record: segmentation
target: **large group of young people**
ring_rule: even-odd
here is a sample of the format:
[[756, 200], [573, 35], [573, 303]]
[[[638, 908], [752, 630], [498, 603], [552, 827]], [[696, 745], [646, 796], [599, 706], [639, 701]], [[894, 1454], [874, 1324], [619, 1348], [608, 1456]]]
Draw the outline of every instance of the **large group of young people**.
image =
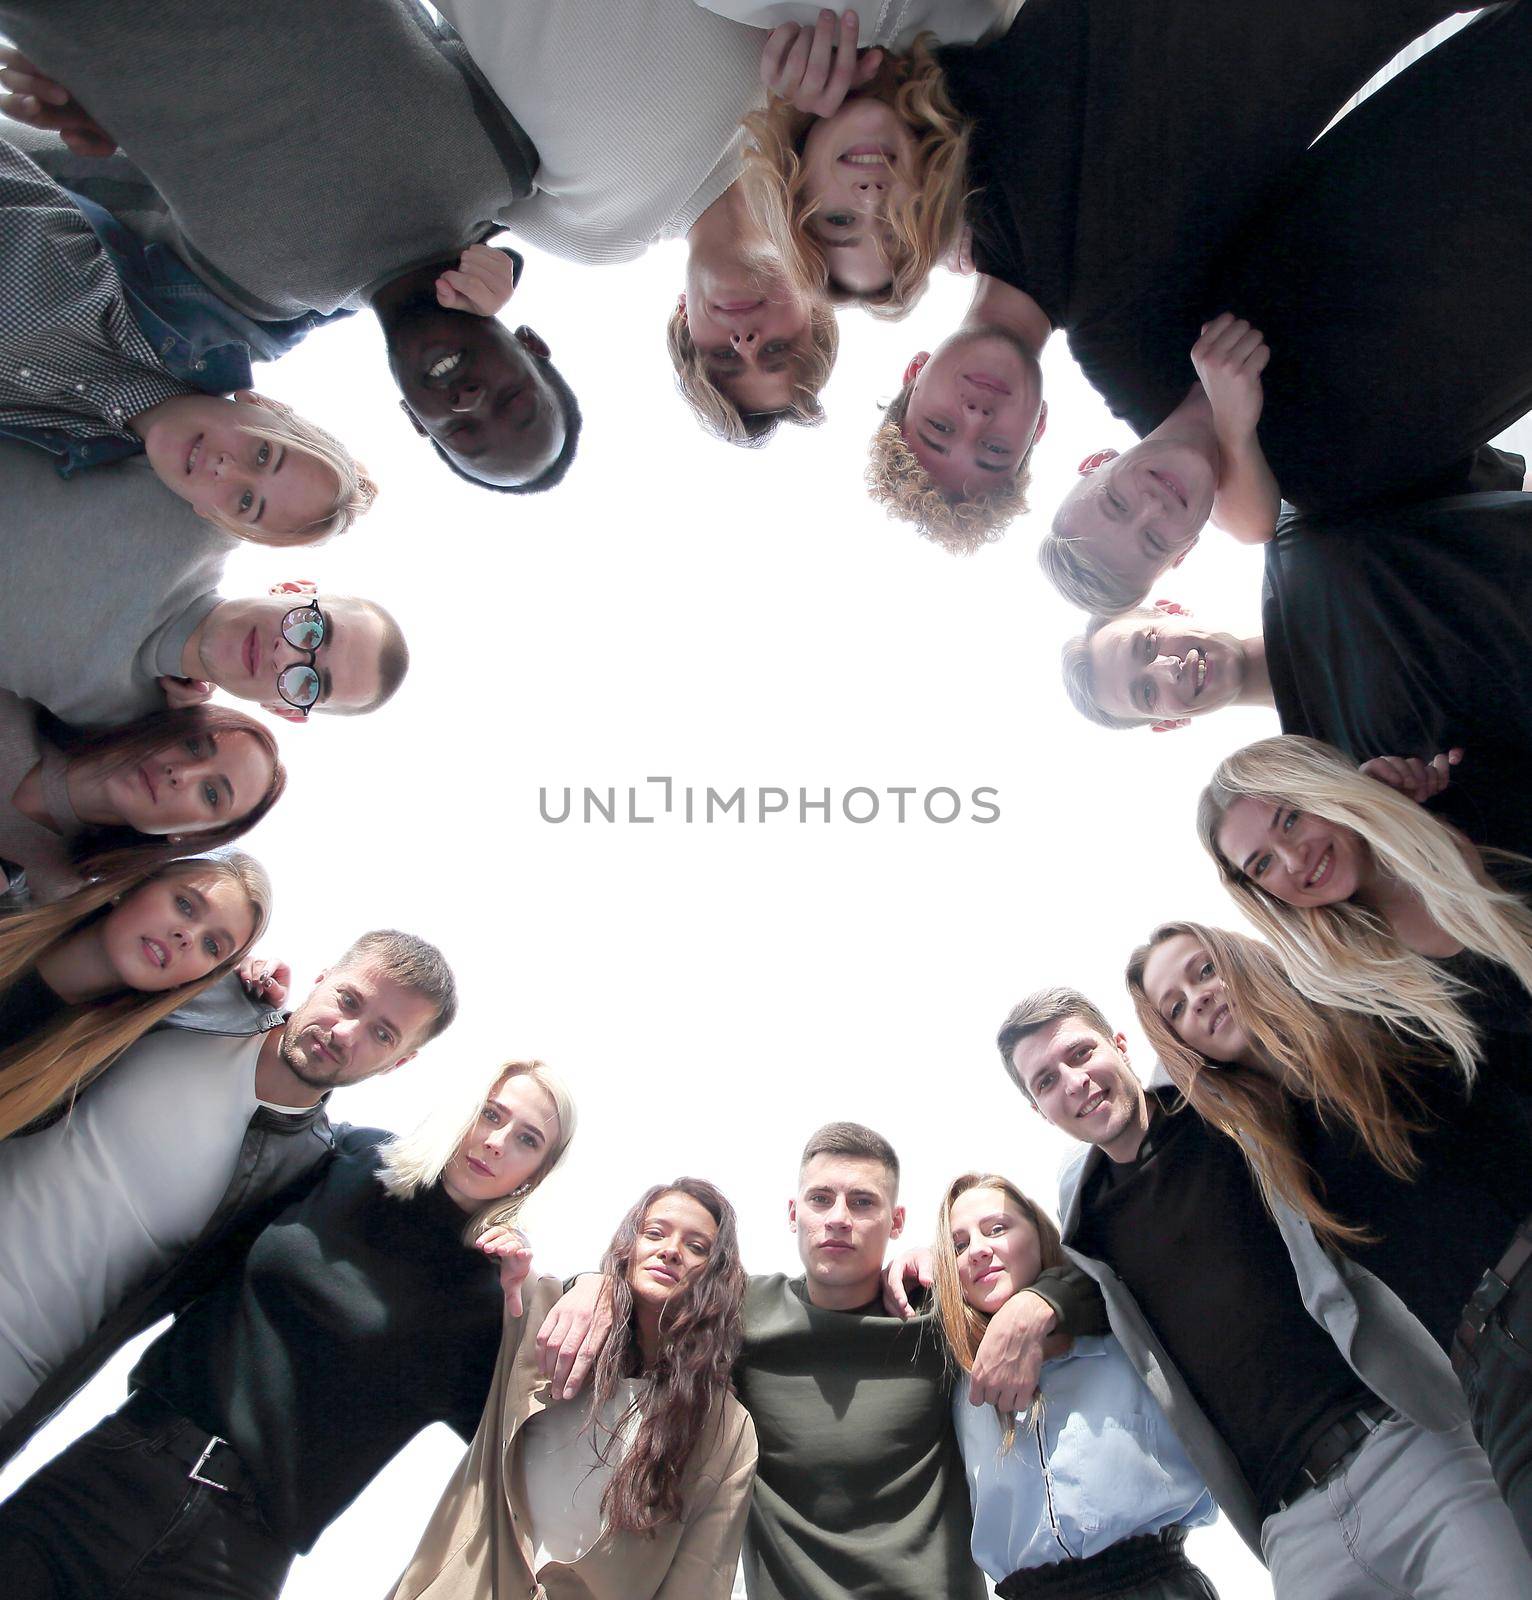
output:
[[[840, 15], [760, 0], [442, 0], [433, 16], [413, 0], [1, 0], [0, 138], [0, 592], [0, 1371], [0, 1460], [9, 1459], [132, 1338], [173, 1315], [130, 1374], [128, 1400], [0, 1503], [0, 1568], [11, 1596], [277, 1596], [292, 1564], [420, 1429], [445, 1421], [469, 1446], [394, 1591], [397, 1600], [724, 1600], [742, 1555], [751, 1600], [1001, 1595], [1192, 1600], [1215, 1592], [1184, 1546], [1221, 1508], [1287, 1600], [1396, 1595], [1524, 1600], [1532, 1589], [1532, 750], [1515, 710], [1532, 699], [1526, 464], [1490, 442], [1531, 407], [1532, 0], [1490, 7], [1334, 122], [1366, 79], [1461, 6], [1430, 0], [1229, 5], [1201, 0], [923, 0]], [[257, 956], [274, 889], [238, 841], [282, 799], [288, 780], [271, 724], [212, 700], [216, 690], [289, 721], [382, 708], [410, 665], [402, 630], [384, 606], [294, 581], [231, 598], [218, 585], [239, 540], [290, 549], [341, 535], [373, 506], [376, 484], [338, 437], [254, 389], [253, 367], [358, 310], [376, 314], [405, 420], [460, 479], [510, 495], [553, 490], [575, 463], [582, 413], [543, 335], [499, 321], [525, 266], [501, 229], [543, 253], [605, 264], [684, 238], [687, 278], [664, 330], [682, 397], [721, 440], [764, 445], [780, 421], [818, 422], [842, 314], [903, 315], [942, 265], [978, 273], [962, 326], [909, 363], [870, 444], [872, 498], [953, 552], [976, 552], [1025, 510], [1031, 454], [1047, 423], [1038, 355], [1054, 329], [1139, 445], [1091, 457], [1039, 546], [1043, 570], [1090, 619], [1063, 651], [1066, 693], [1097, 724], [1168, 731], [1226, 704], [1271, 705], [1283, 730], [1223, 759], [1201, 795], [1195, 827], [1223, 885], [1260, 936], [1168, 919], [1126, 958], [1125, 983], [1158, 1065], [1144, 1088], [1107, 1013], [1071, 987], [1038, 987], [997, 1030], [1003, 1071], [1030, 1108], [1082, 1148], [1050, 1213], [1008, 1174], [955, 1176], [925, 1243], [890, 1255], [906, 1226], [893, 1147], [861, 1123], [827, 1123], [804, 1144], [789, 1212], [803, 1275], [746, 1276], [731, 1201], [700, 1177], [659, 1181], [623, 1209], [598, 1270], [567, 1285], [540, 1275], [516, 1216], [575, 1139], [571, 1090], [541, 1061], [501, 1063], [408, 1135], [329, 1124], [329, 1093], [401, 1067], [454, 1021], [455, 978], [435, 946], [394, 929], [362, 933], [291, 1006], [286, 968]], [[1148, 594], [1213, 522], [1267, 552], [1261, 637], [1216, 633]]]

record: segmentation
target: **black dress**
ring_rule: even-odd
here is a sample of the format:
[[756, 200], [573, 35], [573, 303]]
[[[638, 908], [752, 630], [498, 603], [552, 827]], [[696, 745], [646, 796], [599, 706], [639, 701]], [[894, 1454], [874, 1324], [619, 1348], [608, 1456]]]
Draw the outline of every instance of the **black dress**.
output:
[[1263, 629], [1274, 699], [1283, 731], [1323, 739], [1360, 762], [1382, 755], [1429, 757], [1458, 745], [1466, 752], [1447, 789], [1430, 802], [1431, 809], [1482, 847], [1532, 853], [1532, 493], [1504, 492], [1464, 495], [1346, 515], [1285, 517], [1266, 553]]
[[978, 191], [970, 206], [977, 268], [1031, 294], [1057, 328], [1067, 329], [1074, 358], [1116, 412], [1144, 431], [1174, 409], [1195, 377], [1187, 356], [1204, 320], [1215, 272], [1240, 231], [1274, 202], [1280, 185], [1347, 99], [1403, 47], [1460, 7], [1442, 0], [1028, 0], [1005, 37], [988, 45], [947, 47], [939, 53], [954, 102], [974, 122], [969, 174]]

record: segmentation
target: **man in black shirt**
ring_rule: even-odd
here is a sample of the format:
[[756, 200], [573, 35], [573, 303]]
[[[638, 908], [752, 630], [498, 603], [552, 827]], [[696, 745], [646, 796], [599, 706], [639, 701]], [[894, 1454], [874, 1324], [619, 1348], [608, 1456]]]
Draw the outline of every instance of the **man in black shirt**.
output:
[[[1482, 847], [1532, 851], [1532, 810], [1524, 800], [1532, 763], [1532, 493], [1486, 491], [1325, 517], [1289, 514], [1267, 548], [1261, 637], [1242, 639], [1195, 624], [1176, 608], [1142, 609], [1117, 618], [1097, 617], [1063, 649], [1065, 688], [1081, 713], [1107, 728], [1148, 725], [1163, 732], [1232, 704], [1273, 706], [1283, 731], [1323, 739], [1388, 781], [1399, 781]], [[1437, 791], [1446, 763], [1430, 776], [1420, 766], [1455, 750], [1451, 785]], [[1519, 484], [1524, 467], [1519, 457], [1503, 457], [1504, 472]], [[1412, 785], [1401, 764], [1377, 758], [1403, 758], [1418, 781]]]
[[1532, 1564], [1464, 1419], [1461, 1397], [1440, 1350], [1391, 1293], [1352, 1263], [1326, 1255], [1305, 1223], [1279, 1202], [1267, 1207], [1238, 1148], [1162, 1089], [1147, 1094], [1130, 1070], [1123, 1036], [1077, 991], [1052, 988], [1014, 1008], [996, 1040], [1008, 1074], [1041, 1116], [1092, 1149], [1064, 1176], [1060, 1208], [1071, 1258], [1101, 1285], [1114, 1333], [1161, 1403], [1193, 1461], [1245, 1540], [1267, 1560], [1278, 1600], [1350, 1596], [1523, 1596], [1532, 1590]]

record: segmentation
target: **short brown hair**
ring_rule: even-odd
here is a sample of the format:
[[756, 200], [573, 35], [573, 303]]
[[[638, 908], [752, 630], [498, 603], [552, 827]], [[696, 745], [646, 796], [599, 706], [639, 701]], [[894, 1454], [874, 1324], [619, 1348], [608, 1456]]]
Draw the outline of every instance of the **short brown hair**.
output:
[[342, 604], [354, 613], [373, 617], [379, 623], [381, 631], [377, 662], [379, 681], [377, 690], [369, 701], [356, 707], [331, 707], [327, 705], [316, 705], [316, 710], [339, 716], [363, 715], [378, 709], [394, 696], [407, 675], [410, 662], [409, 650], [402, 629], [392, 614], [376, 602], [349, 596], [330, 596], [330, 605]]
[[903, 428], [914, 380], [908, 381], [884, 410], [883, 420], [873, 436], [865, 479], [872, 500], [885, 507], [889, 515], [912, 524], [917, 532], [956, 554], [970, 554], [1001, 537], [1012, 520], [1027, 510], [1026, 492], [1030, 482], [1030, 445], [1012, 478], [990, 495], [968, 499], [953, 498], [940, 489], [921, 464], [904, 435]]
[[1067, 640], [1062, 648], [1062, 670], [1066, 694], [1077, 711], [1099, 726], [1117, 730], [1149, 725], [1159, 719], [1153, 716], [1123, 717], [1107, 711], [1101, 706], [1096, 696], [1091, 645], [1098, 633], [1108, 625], [1130, 618], [1159, 621], [1162, 613], [1148, 608], [1138, 608], [1116, 616], [1097, 614], [1091, 616], [1083, 633]]
[[1035, 1101], [1013, 1060], [1014, 1049], [1021, 1040], [1046, 1027], [1071, 1019], [1083, 1022], [1109, 1042], [1114, 1038], [1113, 1030], [1100, 1010], [1081, 992], [1065, 986], [1056, 986], [1034, 992], [1012, 1009], [998, 1033], [996, 1041], [1006, 1072], [1012, 1081], [1035, 1106]]
[[875, 1131], [861, 1124], [848, 1121], [838, 1121], [823, 1125], [808, 1139], [800, 1159], [800, 1175], [811, 1159], [821, 1155], [847, 1156], [877, 1161], [890, 1173], [896, 1195], [900, 1177], [899, 1159], [891, 1144]]
[[418, 1043], [422, 1045], [435, 1038], [451, 1024], [457, 1014], [458, 1002], [454, 973], [438, 948], [417, 936], [391, 929], [366, 932], [349, 946], [336, 965], [339, 970], [364, 965], [430, 1000], [436, 1008], [433, 1020]]

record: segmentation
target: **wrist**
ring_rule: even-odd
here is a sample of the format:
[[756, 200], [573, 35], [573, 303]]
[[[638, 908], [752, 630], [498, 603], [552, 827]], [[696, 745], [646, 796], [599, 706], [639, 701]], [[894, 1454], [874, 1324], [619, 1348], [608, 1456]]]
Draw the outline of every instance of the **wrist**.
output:
[[1045, 1335], [1058, 1331], [1059, 1319], [1056, 1307], [1041, 1294], [1029, 1288], [1022, 1291], [1016, 1296], [1018, 1316], [1023, 1318], [1029, 1330]]

